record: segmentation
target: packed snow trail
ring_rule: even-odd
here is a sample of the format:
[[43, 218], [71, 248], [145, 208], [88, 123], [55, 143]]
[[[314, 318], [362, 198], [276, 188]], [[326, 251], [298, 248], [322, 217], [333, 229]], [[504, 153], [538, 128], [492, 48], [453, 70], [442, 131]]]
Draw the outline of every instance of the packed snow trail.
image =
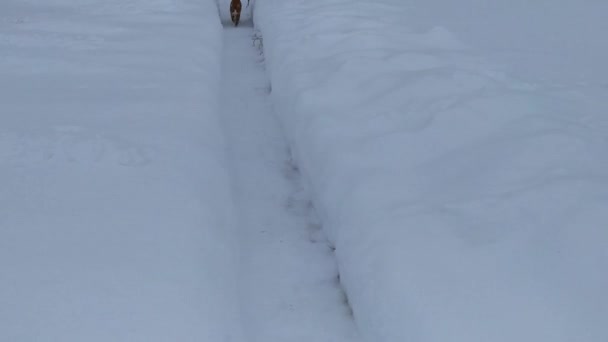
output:
[[313, 210], [299, 181], [297, 167], [290, 162], [289, 150], [280, 126], [273, 115], [268, 95], [270, 87], [265, 73], [262, 56], [254, 46], [252, 28], [247, 26], [232, 27], [227, 25], [224, 34], [222, 92], [223, 122], [226, 132], [233, 171], [233, 190], [236, 203], [241, 247], [241, 282], [242, 323], [251, 341], [278, 342], [337, 342], [358, 340], [354, 323], [346, 297], [341, 288], [332, 249], [321, 236], [319, 226], [315, 223]]

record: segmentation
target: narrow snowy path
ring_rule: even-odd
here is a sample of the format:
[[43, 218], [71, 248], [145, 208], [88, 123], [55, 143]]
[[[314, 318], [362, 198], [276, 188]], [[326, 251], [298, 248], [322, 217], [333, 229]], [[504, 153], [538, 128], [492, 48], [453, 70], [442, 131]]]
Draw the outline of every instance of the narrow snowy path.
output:
[[290, 163], [289, 151], [280, 127], [273, 114], [268, 94], [270, 89], [264, 70], [263, 59], [252, 40], [253, 31], [250, 26], [225, 27], [224, 38], [222, 100], [224, 126], [226, 131], [233, 172], [234, 193], [238, 214], [239, 236], [241, 247], [241, 283], [242, 323], [250, 341], [279, 342], [327, 342], [358, 341], [357, 334], [346, 298], [341, 288], [332, 250], [320, 235], [319, 227], [314, 221], [314, 213], [300, 184], [297, 168]]

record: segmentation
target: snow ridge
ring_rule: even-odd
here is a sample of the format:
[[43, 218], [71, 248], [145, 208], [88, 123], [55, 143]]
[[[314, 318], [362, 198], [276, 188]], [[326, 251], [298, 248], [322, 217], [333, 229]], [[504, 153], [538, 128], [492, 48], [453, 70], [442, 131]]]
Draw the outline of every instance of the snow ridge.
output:
[[[567, 83], [557, 88], [536, 77], [513, 77], [508, 68], [493, 63], [494, 53], [458, 34], [442, 9], [462, 5], [448, 1], [346, 0], [312, 0], [300, 1], [258, 0], [254, 22], [264, 35], [264, 47], [275, 107], [330, 241], [335, 245], [338, 267], [363, 338], [372, 342], [575, 341], [604, 342], [607, 338], [608, 298], [605, 294], [608, 238], [608, 204], [607, 151], [606, 87], [594, 82]], [[492, 8], [493, 3], [471, 1], [471, 7], [463, 7], [467, 26], [479, 21], [470, 31], [479, 32], [501, 12], [484, 11], [485, 17], [475, 17], [473, 9]], [[551, 3], [551, 11], [581, 6], [580, 2], [565, 0]], [[546, 1], [524, 6], [547, 6]]]

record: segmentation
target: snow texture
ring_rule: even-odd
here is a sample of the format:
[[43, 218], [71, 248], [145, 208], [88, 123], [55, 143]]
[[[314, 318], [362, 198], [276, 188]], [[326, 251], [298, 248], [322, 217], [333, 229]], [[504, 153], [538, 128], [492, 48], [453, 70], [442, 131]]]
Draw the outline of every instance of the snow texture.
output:
[[605, 3], [590, 1], [503, 1], [291, 0], [258, 0], [253, 18], [264, 37], [264, 51], [272, 87], [271, 97], [329, 239], [335, 245], [338, 266], [360, 333], [369, 342], [450, 342], [575, 341], [600, 342], [608, 340], [608, 153], [608, 136], [606, 66]]
[[[483, 0], [251, 0], [238, 30], [229, 26], [226, 0], [1, 0], [0, 5], [0, 341], [123, 342], [357, 341], [382, 342], [608, 342], [608, 93], [607, 2], [590, 0], [487, 1]], [[253, 57], [262, 40], [269, 86]], [[245, 34], [252, 18], [264, 37], [249, 43]], [[222, 36], [235, 44], [224, 47]]]
[[248, 341], [255, 342], [358, 342], [357, 334], [346, 298], [340, 284], [333, 253], [322, 233], [306, 190], [301, 184], [298, 169], [291, 159], [285, 138], [273, 112], [263, 60], [254, 37], [258, 37], [249, 25], [242, 23], [235, 29], [229, 21], [224, 31], [224, 51], [222, 61], [222, 119], [226, 133], [235, 202], [237, 209], [237, 223], [240, 248], [239, 295], [243, 328]]
[[241, 341], [237, 297], [237, 244], [223, 133], [219, 116], [219, 73], [222, 29], [214, 0], [1, 0], [0, 5], [0, 341], [104, 341], [144, 342], [163, 341]]

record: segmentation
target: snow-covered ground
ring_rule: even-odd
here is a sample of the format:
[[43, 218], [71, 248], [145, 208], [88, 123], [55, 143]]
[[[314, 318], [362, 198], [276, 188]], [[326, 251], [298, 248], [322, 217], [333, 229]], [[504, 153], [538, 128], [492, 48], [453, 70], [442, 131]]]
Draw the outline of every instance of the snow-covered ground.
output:
[[251, 39], [255, 36], [252, 27], [240, 23], [239, 28], [225, 27], [222, 65], [222, 117], [226, 133], [236, 207], [241, 265], [239, 269], [241, 316], [247, 340], [253, 342], [357, 342], [357, 332], [339, 280], [334, 256], [321, 231], [306, 191], [302, 186], [297, 168], [292, 162], [287, 144], [272, 109], [268, 94], [270, 89], [264, 68], [263, 59], [256, 47], [260, 41]]
[[[231, 28], [227, 14], [228, 0], [1, 0], [0, 5], [0, 341], [163, 341], [492, 342], [604, 342], [608, 340], [608, 121], [608, 51], [606, 5], [603, 1], [365, 0], [251, 0], [238, 29]], [[265, 72], [251, 36], [250, 17], [263, 34]]]
[[0, 342], [63, 341], [164, 341], [240, 341], [236, 274], [238, 265], [233, 206], [219, 108], [221, 29], [216, 3], [211, 0], [1, 0], [0, 5]]
[[382, 342], [582, 341], [599, 342], [608, 340], [608, 189], [608, 90], [606, 80], [606, 5], [598, 1], [510, 1], [292, 0], [257, 0], [254, 15], [256, 26], [262, 30], [273, 102], [329, 238], [335, 246], [339, 270], [360, 331], [367, 341]]
[[484, 55], [512, 75], [549, 86], [577, 86], [608, 85], [608, 42], [603, 37], [603, 33], [608, 32], [608, 21], [604, 19], [608, 10], [608, 2], [593, 0], [536, 0], [532, 2], [525, 0], [462, 0], [456, 1], [438, 0], [410, 1], [403, 2], [408, 8], [403, 18], [407, 25], [419, 30], [428, 29], [439, 25], [454, 33], [467, 44], [471, 45], [482, 51]]

